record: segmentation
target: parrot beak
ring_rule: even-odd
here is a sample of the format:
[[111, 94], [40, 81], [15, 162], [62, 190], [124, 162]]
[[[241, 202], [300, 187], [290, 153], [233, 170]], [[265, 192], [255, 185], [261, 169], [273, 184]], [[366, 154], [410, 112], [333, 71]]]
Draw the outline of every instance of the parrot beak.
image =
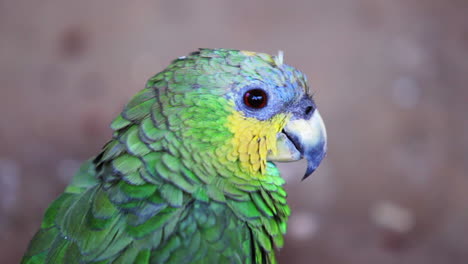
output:
[[308, 165], [303, 180], [312, 174], [319, 165], [326, 154], [327, 148], [327, 136], [325, 126], [321, 116], [316, 108], [308, 118], [294, 115], [281, 132], [277, 134], [277, 154], [270, 154], [267, 158], [268, 160], [282, 162], [295, 161], [303, 158], [307, 158]]

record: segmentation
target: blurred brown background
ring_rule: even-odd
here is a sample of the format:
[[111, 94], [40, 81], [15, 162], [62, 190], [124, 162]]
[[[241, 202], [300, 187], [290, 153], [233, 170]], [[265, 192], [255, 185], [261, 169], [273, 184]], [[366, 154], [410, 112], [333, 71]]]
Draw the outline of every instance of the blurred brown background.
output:
[[352, 0], [254, 1], [140, 1], [106, 0], [67, 1], [2, 0], [0, 6], [0, 263], [18, 263], [31, 237], [38, 227], [46, 206], [61, 192], [81, 162], [98, 151], [110, 136], [109, 124], [132, 94], [143, 88], [148, 78], [165, 67], [173, 59], [201, 47], [223, 47], [275, 53], [284, 49], [286, 63], [297, 67], [308, 75], [329, 132], [329, 155], [316, 173], [304, 183], [300, 180], [305, 164], [280, 165], [288, 181], [289, 201], [293, 210], [285, 247], [279, 254], [281, 263], [359, 264], [363, 263], [468, 264], [468, 2], [464, 0]]

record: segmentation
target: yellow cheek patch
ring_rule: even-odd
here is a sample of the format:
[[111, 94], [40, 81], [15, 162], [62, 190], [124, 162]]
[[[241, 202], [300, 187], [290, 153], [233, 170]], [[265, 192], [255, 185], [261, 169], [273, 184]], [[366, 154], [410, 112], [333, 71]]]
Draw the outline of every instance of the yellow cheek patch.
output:
[[228, 118], [228, 127], [234, 135], [231, 142], [232, 144], [232, 156], [236, 156], [240, 162], [242, 169], [249, 173], [254, 177], [260, 177], [265, 174], [267, 158], [268, 152], [276, 153], [277, 142], [277, 133], [283, 129], [289, 116], [286, 114], [279, 114], [268, 120], [260, 120], [253, 118], [244, 116], [243, 114], [235, 110]]

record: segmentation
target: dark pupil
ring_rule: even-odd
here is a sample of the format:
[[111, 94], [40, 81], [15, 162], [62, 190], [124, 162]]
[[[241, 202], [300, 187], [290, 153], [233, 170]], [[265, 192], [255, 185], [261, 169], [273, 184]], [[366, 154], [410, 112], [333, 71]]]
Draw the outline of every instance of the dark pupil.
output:
[[245, 93], [244, 97], [244, 101], [247, 106], [254, 108], [262, 108], [266, 106], [267, 98], [266, 92], [260, 89], [253, 89]]

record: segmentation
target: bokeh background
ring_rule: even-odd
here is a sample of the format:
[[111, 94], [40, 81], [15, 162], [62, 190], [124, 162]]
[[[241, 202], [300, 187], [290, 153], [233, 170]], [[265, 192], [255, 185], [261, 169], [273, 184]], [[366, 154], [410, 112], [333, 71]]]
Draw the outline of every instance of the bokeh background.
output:
[[280, 165], [288, 182], [289, 201], [293, 211], [284, 249], [279, 253], [280, 263], [359, 264], [363, 263], [468, 264], [468, 2], [464, 0], [379, 0], [228, 1], [208, 0], [197, 1], [51, 0], [2, 0], [0, 7], [0, 263], [18, 263], [31, 237], [38, 227], [46, 206], [62, 191], [81, 162], [97, 152], [112, 134], [108, 126], [132, 94], [143, 88], [148, 78], [165, 67], [173, 59], [201, 47], [218, 47], [243, 49], [273, 53], [283, 49], [286, 63], [297, 67], [307, 74], [329, 132], [329, 155], [316, 173], [306, 181], [299, 181], [305, 167], [304, 163]]

